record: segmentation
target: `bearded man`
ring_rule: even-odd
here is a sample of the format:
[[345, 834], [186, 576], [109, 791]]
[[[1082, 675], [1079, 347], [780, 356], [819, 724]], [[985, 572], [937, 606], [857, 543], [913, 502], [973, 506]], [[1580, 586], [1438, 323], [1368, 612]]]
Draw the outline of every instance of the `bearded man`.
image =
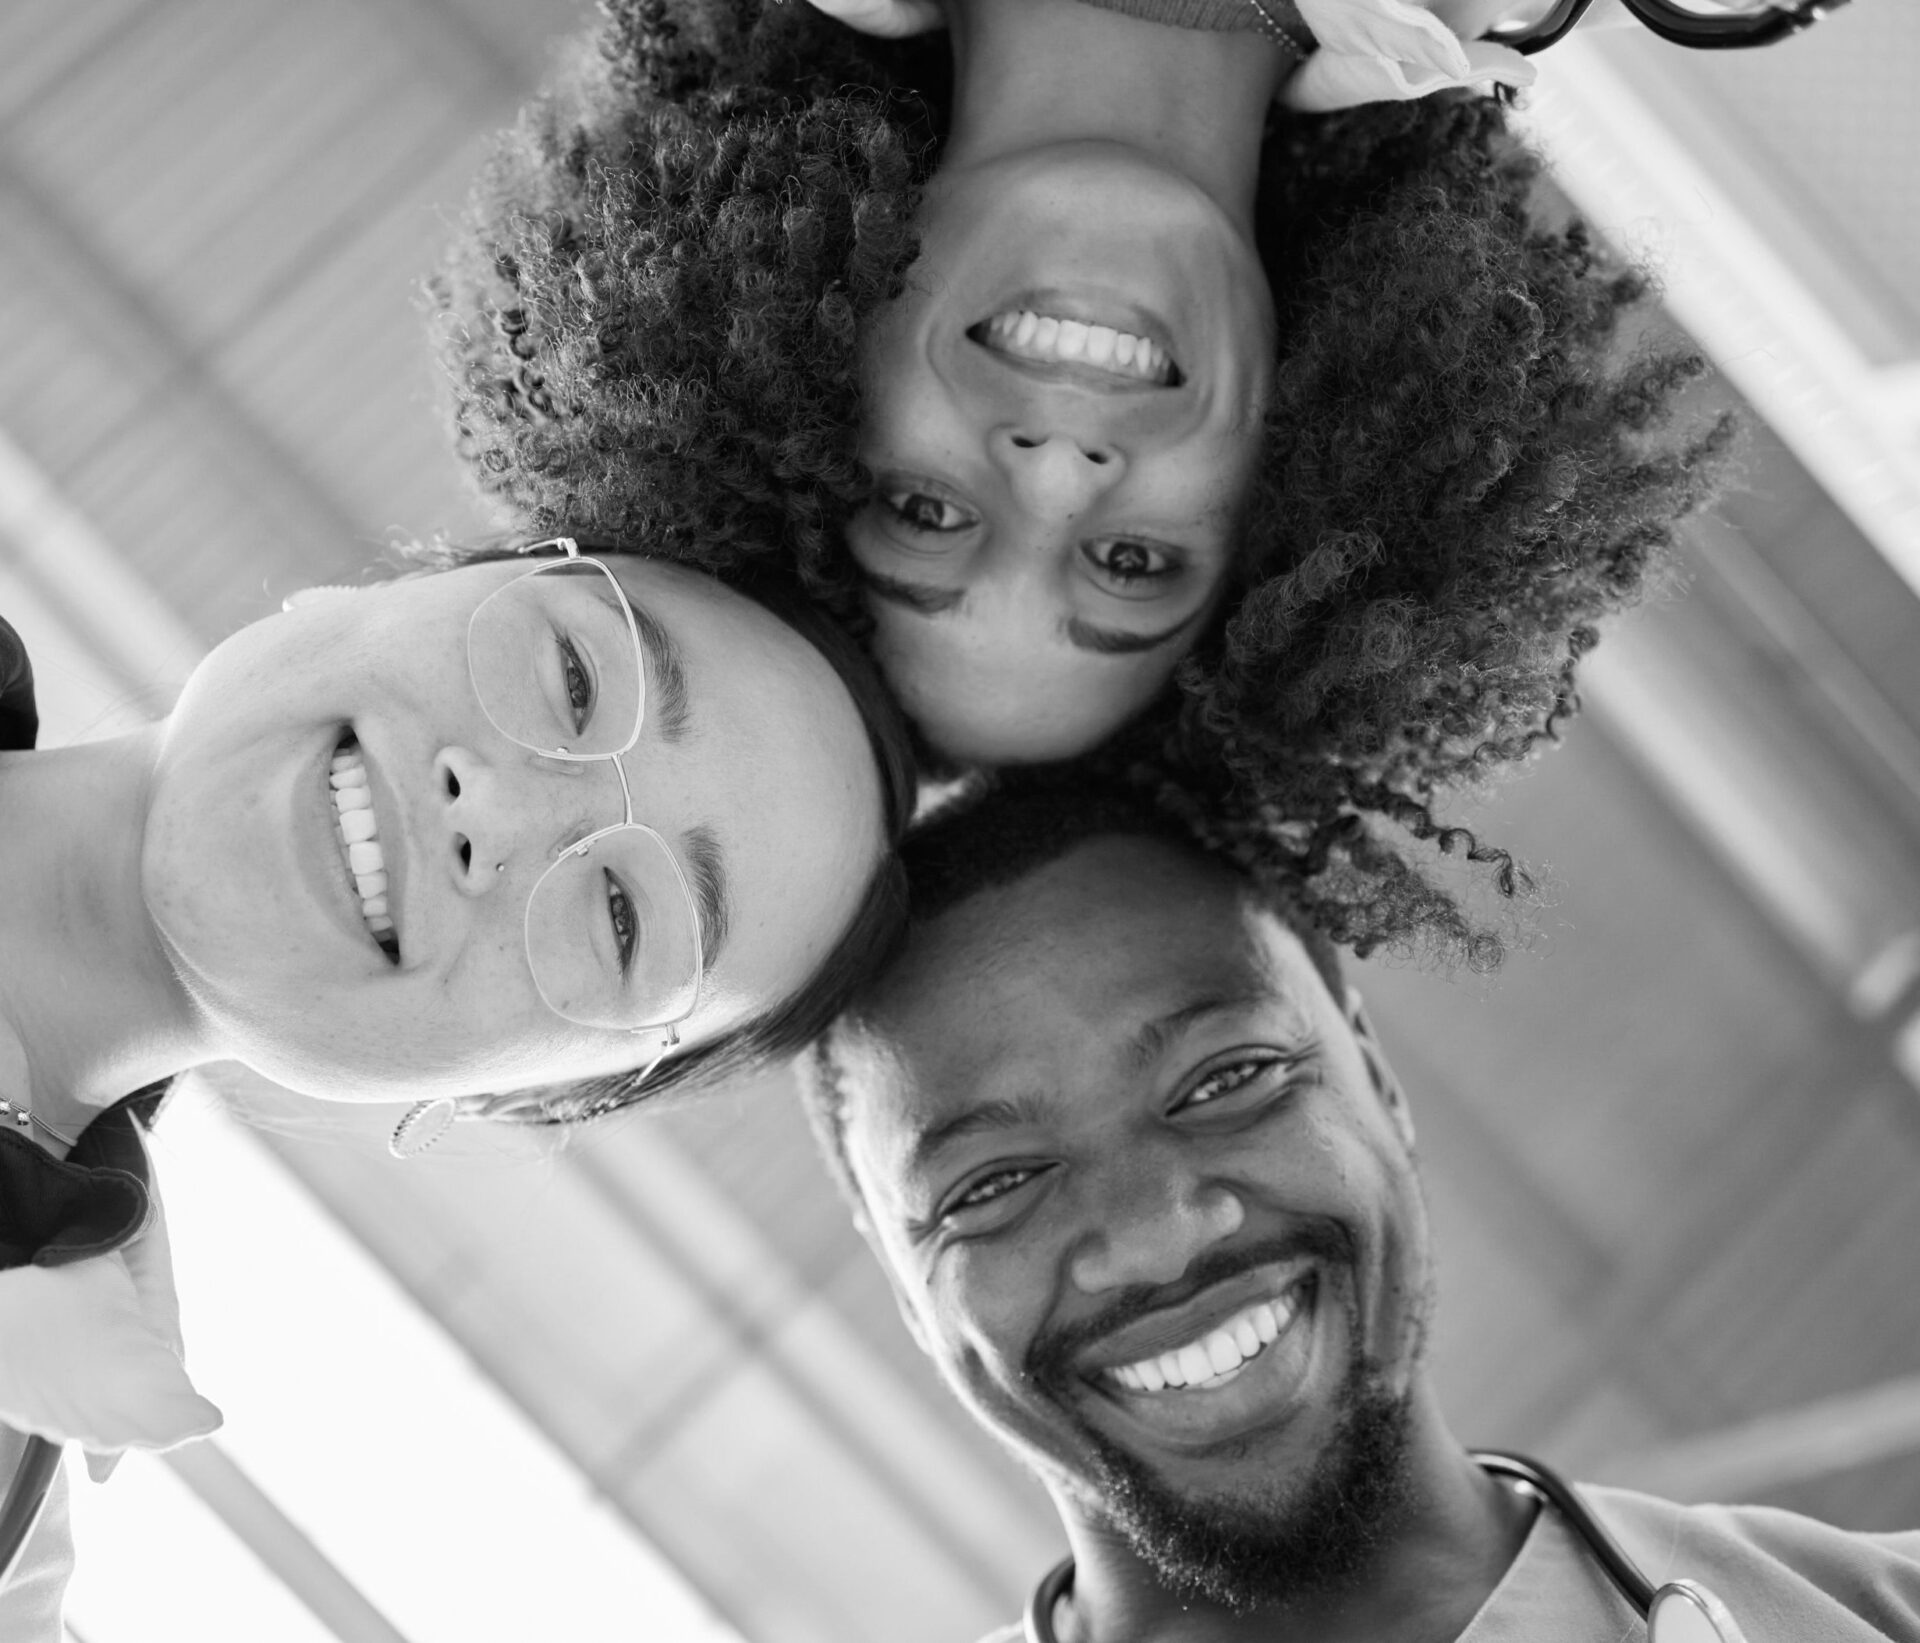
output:
[[[815, 1126], [915, 1337], [968, 1410], [1039, 1476], [1058, 1509], [1072, 1553], [1036, 1590], [1023, 1631], [1030, 1643], [1531, 1643], [1550, 1638], [1615, 1643], [1647, 1636], [1642, 1606], [1656, 1587], [1654, 1638], [1792, 1643], [1920, 1639], [1920, 1534], [1856, 1535], [1772, 1508], [1689, 1508], [1618, 1489], [1523, 1485], [1475, 1457], [1451, 1434], [1425, 1362], [1434, 1272], [1410, 1106], [1328, 944], [1287, 882], [1213, 857], [1141, 799], [1037, 787], [997, 796], [909, 842], [915, 916], [908, 950], [818, 1048], [807, 1085]], [[1596, 1552], [1603, 1539], [1627, 1554], [1618, 1582]]]

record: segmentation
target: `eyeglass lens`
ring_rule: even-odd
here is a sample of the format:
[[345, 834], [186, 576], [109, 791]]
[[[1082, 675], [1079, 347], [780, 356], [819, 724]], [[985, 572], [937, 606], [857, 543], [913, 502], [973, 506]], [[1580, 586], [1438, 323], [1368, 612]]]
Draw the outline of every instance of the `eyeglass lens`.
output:
[[[628, 1029], [678, 1020], [690, 1011], [702, 975], [697, 915], [681, 869], [663, 840], [644, 826], [628, 825], [597, 835], [584, 851], [569, 850], [554, 862], [534, 887], [526, 916], [527, 951], [536, 985], [550, 1008], [580, 1024]], [[605, 566], [569, 559], [543, 567], [496, 590], [476, 609], [468, 631], [469, 668], [477, 697], [488, 719], [511, 741], [538, 754], [573, 760], [604, 759], [628, 750], [637, 739], [645, 703], [644, 661], [623, 594]]]

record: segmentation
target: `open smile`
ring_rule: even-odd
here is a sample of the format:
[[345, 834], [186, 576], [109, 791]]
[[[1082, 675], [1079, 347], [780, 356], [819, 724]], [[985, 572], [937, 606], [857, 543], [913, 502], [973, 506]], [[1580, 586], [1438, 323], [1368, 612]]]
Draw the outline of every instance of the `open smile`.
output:
[[389, 875], [367, 772], [357, 739], [350, 727], [342, 734], [329, 765], [328, 783], [343, 868], [360, 906], [361, 918], [368, 935], [394, 966], [400, 964], [401, 950], [389, 895]]
[[1053, 373], [1100, 386], [1180, 387], [1186, 378], [1170, 351], [1157, 340], [1132, 330], [1022, 306], [997, 313], [967, 329], [967, 339], [997, 355], [1029, 365], [1052, 368]]
[[1328, 1354], [1318, 1351], [1322, 1281], [1318, 1265], [1288, 1263], [1283, 1268], [1265, 1268], [1251, 1280], [1223, 1283], [1161, 1324], [1151, 1319], [1119, 1332], [1082, 1371], [1084, 1383], [1134, 1431], [1180, 1450], [1200, 1449], [1242, 1437], [1255, 1429], [1282, 1424], [1308, 1403], [1311, 1385]]

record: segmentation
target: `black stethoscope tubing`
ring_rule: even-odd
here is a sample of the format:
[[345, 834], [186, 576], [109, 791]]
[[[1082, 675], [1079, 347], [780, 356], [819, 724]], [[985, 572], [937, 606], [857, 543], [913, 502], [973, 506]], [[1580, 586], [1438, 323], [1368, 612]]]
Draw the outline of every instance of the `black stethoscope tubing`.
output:
[[0, 1511], [0, 1590], [10, 1581], [26, 1543], [45, 1506], [60, 1465], [60, 1446], [42, 1436], [29, 1437]]
[[[1474, 1451], [1471, 1458], [1487, 1472], [1522, 1482], [1536, 1492], [1567, 1521], [1617, 1589], [1643, 1621], [1649, 1620], [1656, 1589], [1582, 1500], [1572, 1486], [1554, 1470], [1530, 1458], [1504, 1451]], [[1055, 1605], [1070, 1589], [1075, 1568], [1071, 1557], [1054, 1567], [1033, 1591], [1024, 1616], [1025, 1643], [1058, 1643], [1051, 1624]]]

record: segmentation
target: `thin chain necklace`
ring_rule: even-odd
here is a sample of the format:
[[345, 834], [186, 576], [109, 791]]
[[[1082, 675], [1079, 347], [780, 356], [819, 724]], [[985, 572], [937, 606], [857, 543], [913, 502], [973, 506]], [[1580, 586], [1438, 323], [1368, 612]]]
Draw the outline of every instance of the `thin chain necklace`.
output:
[[23, 1105], [0, 1097], [0, 1123], [10, 1123], [19, 1131], [29, 1131], [36, 1127], [63, 1145], [70, 1147], [75, 1144], [75, 1138], [67, 1136], [30, 1111]]
[[1313, 49], [1311, 43], [1304, 43], [1299, 39], [1269, 11], [1262, 0], [1246, 0], [1258, 20], [1259, 30], [1271, 40], [1289, 50], [1302, 60], [1308, 57]]

